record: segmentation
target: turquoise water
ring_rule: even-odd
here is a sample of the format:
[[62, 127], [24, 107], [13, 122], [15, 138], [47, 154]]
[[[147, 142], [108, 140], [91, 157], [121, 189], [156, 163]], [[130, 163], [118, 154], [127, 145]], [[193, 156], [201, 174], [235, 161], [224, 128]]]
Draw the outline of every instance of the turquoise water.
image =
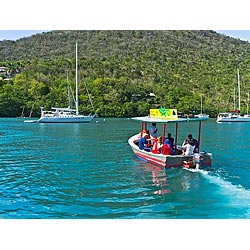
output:
[[[17, 218], [94, 219], [142, 219], [146, 218], [157, 219], [225, 219], [250, 218], [250, 165], [249, 157], [250, 147], [250, 123], [233, 123], [217, 124], [213, 118], [203, 123], [201, 149], [213, 153], [213, 166], [205, 171], [194, 173], [181, 169], [171, 169], [163, 170], [141, 161], [134, 156], [127, 142], [128, 138], [139, 131], [140, 123], [127, 119], [97, 119], [88, 124], [55, 124], [23, 123], [24, 119], [0, 118], [0, 146], [1, 150], [0, 169], [0, 218]], [[191, 132], [196, 138], [198, 127], [194, 123], [179, 124], [179, 143]], [[174, 125], [168, 125], [167, 130], [174, 135]]]

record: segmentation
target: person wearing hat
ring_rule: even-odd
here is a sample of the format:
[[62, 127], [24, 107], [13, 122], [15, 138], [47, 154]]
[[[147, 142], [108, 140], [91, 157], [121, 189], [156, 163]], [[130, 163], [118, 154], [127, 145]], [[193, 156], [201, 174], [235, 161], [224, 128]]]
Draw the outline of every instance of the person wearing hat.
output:
[[198, 150], [199, 144], [197, 140], [193, 138], [192, 134], [189, 134], [188, 137], [189, 141], [193, 141], [195, 148], [194, 149], [194, 153], [198, 153]]

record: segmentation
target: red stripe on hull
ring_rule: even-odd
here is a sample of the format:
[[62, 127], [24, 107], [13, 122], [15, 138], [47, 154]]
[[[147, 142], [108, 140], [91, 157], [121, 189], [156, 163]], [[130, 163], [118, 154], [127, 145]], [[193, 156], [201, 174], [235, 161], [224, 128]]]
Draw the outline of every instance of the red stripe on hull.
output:
[[140, 158], [141, 158], [148, 162], [156, 165], [161, 167], [165, 167], [166, 166], [166, 162], [158, 159], [156, 159], [147, 155], [139, 153], [140, 152], [135, 151], [134, 153]]

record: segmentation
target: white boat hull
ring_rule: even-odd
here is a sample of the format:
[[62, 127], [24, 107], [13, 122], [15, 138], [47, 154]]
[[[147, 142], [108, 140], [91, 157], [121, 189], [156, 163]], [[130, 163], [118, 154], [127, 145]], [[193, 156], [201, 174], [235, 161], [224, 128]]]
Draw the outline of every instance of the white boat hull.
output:
[[199, 118], [203, 120], [208, 120], [209, 119], [209, 115], [203, 114], [199, 114], [194, 116], [195, 118]]
[[87, 123], [91, 121], [95, 117], [93, 116], [86, 116], [78, 115], [80, 116], [68, 117], [42, 117], [36, 122], [45, 123]]
[[[136, 144], [134, 142], [138, 139], [138, 135], [135, 135], [130, 138], [129, 138], [128, 142], [132, 150], [136, 156], [140, 159], [144, 161], [164, 168], [183, 167], [183, 161], [188, 161], [193, 159], [193, 155], [187, 155], [189, 156], [183, 155], [173, 155], [153, 154], [152, 152], [148, 152], [144, 150], [140, 150]], [[212, 162], [212, 155], [213, 154], [207, 153], [203, 155], [203, 161], [200, 163], [200, 167], [203, 168], [207, 166], [211, 166]]]
[[223, 118], [218, 117], [217, 120], [218, 123], [225, 122], [250, 122], [250, 117], [248, 116], [240, 116], [236, 117], [221, 117]]

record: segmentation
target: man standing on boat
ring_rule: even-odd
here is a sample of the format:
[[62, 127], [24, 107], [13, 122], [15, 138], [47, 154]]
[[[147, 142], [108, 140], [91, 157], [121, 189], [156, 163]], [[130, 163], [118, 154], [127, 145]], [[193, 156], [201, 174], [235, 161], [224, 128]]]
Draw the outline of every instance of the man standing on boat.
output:
[[152, 123], [152, 126], [150, 126], [149, 131], [151, 137], [153, 138], [157, 138], [158, 127], [157, 129], [156, 124], [157, 123]]

